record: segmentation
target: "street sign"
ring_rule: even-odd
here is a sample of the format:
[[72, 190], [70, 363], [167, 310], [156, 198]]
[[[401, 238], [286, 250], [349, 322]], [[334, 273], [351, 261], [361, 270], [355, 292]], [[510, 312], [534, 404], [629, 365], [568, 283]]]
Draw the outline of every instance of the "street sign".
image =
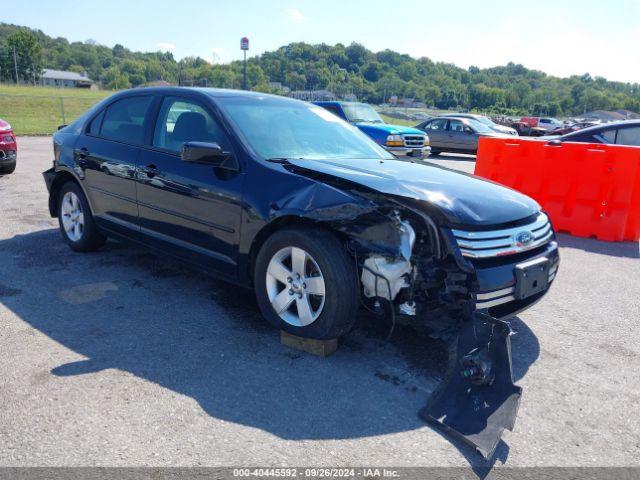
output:
[[242, 37], [241, 40], [240, 44], [241, 46], [241, 50], [249, 50], [249, 41], [248, 37]]

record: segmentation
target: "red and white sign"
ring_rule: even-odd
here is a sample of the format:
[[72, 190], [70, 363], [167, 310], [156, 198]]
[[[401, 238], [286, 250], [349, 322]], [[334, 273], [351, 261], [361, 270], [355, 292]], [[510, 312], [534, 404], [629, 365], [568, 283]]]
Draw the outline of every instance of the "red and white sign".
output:
[[249, 41], [248, 37], [242, 37], [241, 40], [240, 44], [241, 46], [241, 50], [249, 50]]

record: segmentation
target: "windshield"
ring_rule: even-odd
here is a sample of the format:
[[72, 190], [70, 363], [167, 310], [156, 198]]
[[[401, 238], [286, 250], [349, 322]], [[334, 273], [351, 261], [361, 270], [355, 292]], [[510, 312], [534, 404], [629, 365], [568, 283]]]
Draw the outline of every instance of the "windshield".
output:
[[360, 103], [343, 103], [342, 107], [348, 120], [355, 123], [365, 122], [370, 123], [385, 123], [380, 116], [371, 105]]
[[396, 158], [389, 153], [356, 128], [323, 108], [302, 102], [270, 97], [239, 97], [217, 98], [218, 102], [236, 126], [239, 132], [255, 152], [265, 159], [372, 159], [391, 159]]
[[486, 125], [486, 124], [474, 119], [469, 119], [468, 121], [470, 126], [478, 133], [493, 133], [493, 130]]

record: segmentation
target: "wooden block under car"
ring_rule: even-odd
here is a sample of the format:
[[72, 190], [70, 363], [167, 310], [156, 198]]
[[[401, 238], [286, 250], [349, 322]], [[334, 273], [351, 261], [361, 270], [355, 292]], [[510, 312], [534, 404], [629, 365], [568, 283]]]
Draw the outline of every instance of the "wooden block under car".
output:
[[321, 340], [305, 338], [296, 336], [281, 330], [280, 335], [281, 343], [286, 346], [312, 354], [321, 357], [327, 357], [337, 351], [338, 343], [337, 339]]

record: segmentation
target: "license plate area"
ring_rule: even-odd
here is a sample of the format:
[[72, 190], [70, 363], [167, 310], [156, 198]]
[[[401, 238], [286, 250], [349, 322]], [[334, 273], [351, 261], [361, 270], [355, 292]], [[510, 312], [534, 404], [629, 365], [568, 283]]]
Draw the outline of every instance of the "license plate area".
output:
[[541, 257], [515, 266], [516, 285], [514, 297], [518, 300], [524, 299], [548, 289], [549, 279], [548, 281], [550, 262], [546, 257]]

